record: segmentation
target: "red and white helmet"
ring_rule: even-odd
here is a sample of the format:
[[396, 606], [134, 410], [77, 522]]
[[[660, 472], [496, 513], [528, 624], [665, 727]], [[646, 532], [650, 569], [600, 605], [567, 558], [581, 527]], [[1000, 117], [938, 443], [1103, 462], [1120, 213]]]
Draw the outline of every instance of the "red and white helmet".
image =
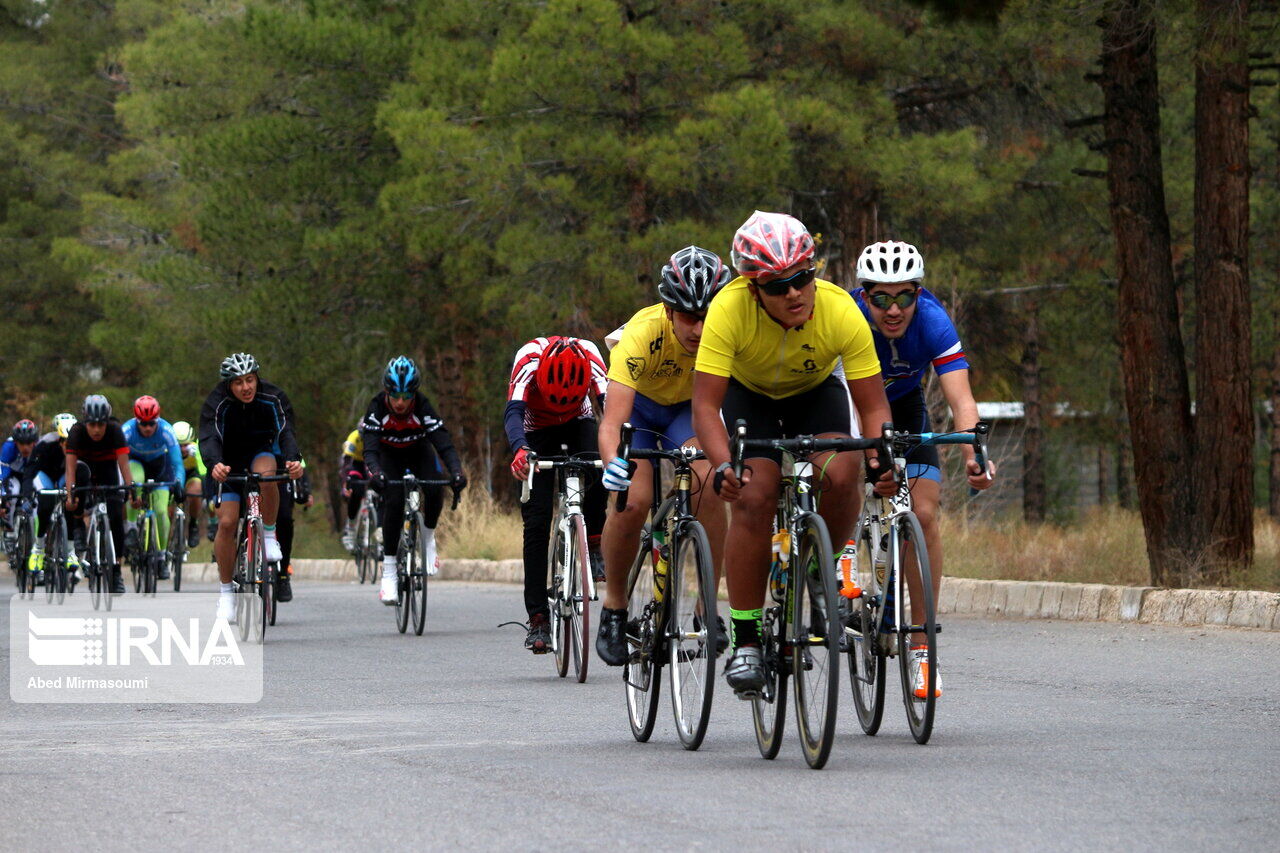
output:
[[157, 400], [153, 397], [149, 395], [144, 395], [136, 399], [133, 406], [133, 412], [137, 420], [145, 422], [154, 421], [159, 417], [161, 409]]
[[732, 244], [731, 261], [739, 274], [750, 279], [766, 274], [777, 274], [813, 257], [815, 253], [815, 242], [806, 227], [798, 219], [786, 214], [756, 211], [735, 233]]
[[579, 408], [589, 390], [592, 376], [590, 358], [576, 338], [568, 337], [557, 337], [552, 339], [540, 356], [535, 376], [538, 387], [543, 397], [554, 410], [562, 412]]
[[923, 280], [924, 274], [924, 263], [922, 255], [913, 245], [898, 241], [883, 241], [868, 245], [862, 252], [856, 264], [856, 281], [859, 286], [869, 282], [891, 284]]

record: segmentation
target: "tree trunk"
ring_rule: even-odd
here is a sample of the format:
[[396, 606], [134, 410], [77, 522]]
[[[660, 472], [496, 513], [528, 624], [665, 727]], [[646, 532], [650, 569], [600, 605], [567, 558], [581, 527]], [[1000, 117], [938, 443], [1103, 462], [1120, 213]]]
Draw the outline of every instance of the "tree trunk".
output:
[[1254, 424], [1251, 387], [1252, 367], [1251, 304], [1248, 267], [1249, 185], [1249, 77], [1247, 53], [1247, 0], [1197, 0], [1198, 46], [1196, 59], [1194, 212], [1196, 319], [1196, 466], [1199, 516], [1208, 523], [1204, 582], [1221, 584], [1233, 568], [1247, 568], [1253, 557], [1253, 476]]
[[856, 264], [863, 248], [879, 240], [878, 193], [876, 189], [855, 184], [847, 188], [835, 205], [835, 229], [841, 237], [838, 255], [823, 276], [849, 291], [856, 287]]
[[1138, 495], [1153, 585], [1179, 584], [1200, 553], [1192, 475], [1193, 443], [1189, 389], [1171, 257], [1170, 233], [1163, 186], [1154, 6], [1151, 0], [1110, 0], [1103, 22], [1101, 86], [1104, 94], [1108, 191], [1117, 258], [1121, 354]]
[[1131, 450], [1126, 435], [1122, 435], [1116, 445], [1115, 456], [1116, 499], [1119, 506], [1123, 509], [1129, 510], [1134, 508], [1134, 498], [1132, 486], [1129, 475], [1130, 470]]
[[[1280, 340], [1272, 345], [1274, 346], [1270, 374], [1270, 411], [1269, 416], [1270, 428], [1269, 493], [1269, 513], [1272, 518], [1280, 520]], [[1280, 316], [1273, 321], [1273, 325], [1280, 333]]]
[[1046, 476], [1044, 460], [1039, 351], [1038, 302], [1030, 299], [1026, 306], [1026, 324], [1024, 334], [1024, 346], [1021, 359], [1021, 373], [1024, 408], [1023, 467], [1023, 508], [1024, 520], [1030, 523], [1043, 522], [1046, 516]]

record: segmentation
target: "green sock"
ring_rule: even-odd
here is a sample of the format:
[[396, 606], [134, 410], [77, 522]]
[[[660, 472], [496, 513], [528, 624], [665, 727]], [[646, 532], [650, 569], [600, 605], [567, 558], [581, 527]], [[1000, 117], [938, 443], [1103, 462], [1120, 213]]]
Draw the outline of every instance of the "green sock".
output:
[[759, 645], [761, 641], [760, 634], [760, 627], [762, 615], [762, 609], [758, 608], [750, 610], [739, 610], [730, 608], [732, 645], [735, 649], [744, 645]]

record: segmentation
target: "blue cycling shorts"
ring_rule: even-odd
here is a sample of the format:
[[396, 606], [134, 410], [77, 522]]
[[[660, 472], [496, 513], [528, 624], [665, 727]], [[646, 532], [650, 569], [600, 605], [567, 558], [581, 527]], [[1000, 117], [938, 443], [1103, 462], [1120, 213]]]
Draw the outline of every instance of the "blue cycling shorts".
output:
[[642, 394], [636, 393], [630, 421], [635, 430], [632, 440], [632, 448], [647, 450], [657, 449], [670, 450], [678, 448], [694, 437], [691, 401], [668, 405], [661, 405]]

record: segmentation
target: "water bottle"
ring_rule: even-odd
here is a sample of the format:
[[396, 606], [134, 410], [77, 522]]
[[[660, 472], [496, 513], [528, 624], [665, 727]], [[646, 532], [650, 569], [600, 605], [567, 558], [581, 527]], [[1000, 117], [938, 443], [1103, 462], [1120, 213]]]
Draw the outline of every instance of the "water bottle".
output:
[[862, 592], [856, 570], [856, 556], [857, 544], [855, 540], [849, 539], [840, 554], [838, 560], [842, 585], [839, 593], [845, 598], [851, 600], [859, 598]]
[[776, 532], [772, 538], [772, 553], [773, 557], [770, 574], [770, 594], [776, 602], [781, 604], [785, 603], [785, 590], [790, 553], [790, 532], [784, 529]]
[[652, 545], [655, 564], [654, 577], [654, 600], [659, 603], [663, 602], [667, 580], [669, 551], [665, 539], [665, 530], [659, 529], [652, 532]]

